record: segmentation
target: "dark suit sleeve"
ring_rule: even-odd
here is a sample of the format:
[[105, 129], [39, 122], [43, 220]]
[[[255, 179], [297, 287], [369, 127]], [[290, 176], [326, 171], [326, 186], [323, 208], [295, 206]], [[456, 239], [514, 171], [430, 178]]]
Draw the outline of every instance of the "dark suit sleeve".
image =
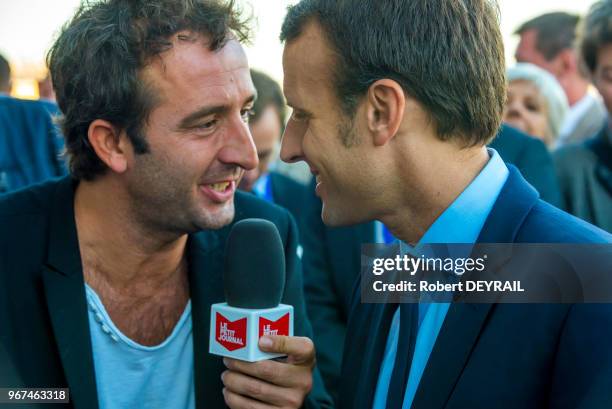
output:
[[[340, 377], [342, 358], [342, 347], [344, 343], [346, 332], [346, 318], [341, 305], [341, 298], [336, 292], [336, 287], [333, 282], [332, 267], [328, 253], [330, 250], [325, 232], [325, 228], [321, 220], [321, 203], [313, 193], [309, 192], [305, 205], [305, 230], [302, 234], [304, 251], [303, 260], [306, 299], [309, 316], [313, 318], [314, 340], [317, 350], [317, 358], [319, 367], [329, 393], [336, 402]], [[350, 292], [350, 287], [345, 290]]]
[[[313, 339], [313, 334], [312, 327], [306, 311], [301, 262], [297, 254], [298, 238], [298, 232], [294, 218], [288, 213], [286, 213], [289, 221], [285, 252], [287, 273], [286, 278], [285, 292], [283, 298], [283, 302], [294, 306], [294, 333], [298, 336], [303, 336]], [[318, 367], [315, 367], [313, 374], [313, 385], [311, 393], [309, 394], [305, 403], [305, 407], [310, 409], [323, 408], [329, 408], [333, 407], [331, 399], [327, 393], [320, 374]]]
[[540, 141], [532, 138], [528, 143], [517, 161], [516, 165], [519, 169], [525, 178], [540, 194], [541, 199], [557, 207], [562, 207], [563, 205], [555, 169], [551, 155], [544, 144]]
[[586, 409], [607, 408], [612, 407], [612, 304], [575, 304], [569, 311], [558, 346], [553, 375], [550, 405], [554, 409], [577, 408]]

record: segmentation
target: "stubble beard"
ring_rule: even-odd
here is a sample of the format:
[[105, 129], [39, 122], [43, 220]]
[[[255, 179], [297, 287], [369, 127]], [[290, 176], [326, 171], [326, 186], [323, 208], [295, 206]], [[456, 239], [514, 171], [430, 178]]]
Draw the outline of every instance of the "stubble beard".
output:
[[[336, 227], [351, 225], [357, 223], [351, 216], [354, 212], [355, 207], [360, 205], [357, 203], [350, 203], [345, 198], [343, 201], [341, 193], [337, 193], [336, 198], [343, 203], [332, 204], [331, 196], [333, 192], [327, 191], [327, 199], [328, 203], [323, 203], [321, 216], [324, 223], [329, 226], [338, 226]], [[349, 149], [358, 146], [361, 141], [355, 129], [355, 122], [352, 118], [343, 115], [342, 119], [337, 126], [337, 137], [340, 141], [345, 149]], [[347, 186], [340, 186], [337, 190], [344, 191]]]
[[177, 167], [159, 165], [159, 161], [153, 157], [143, 158], [146, 154], [141, 156], [137, 165], [139, 174], [128, 183], [131, 211], [135, 219], [147, 229], [154, 232], [169, 233], [176, 235], [190, 234], [203, 230], [223, 228], [233, 220], [235, 212], [233, 198], [225, 203], [216, 205], [211, 209], [205, 206], [198, 186], [196, 182], [174, 170]]

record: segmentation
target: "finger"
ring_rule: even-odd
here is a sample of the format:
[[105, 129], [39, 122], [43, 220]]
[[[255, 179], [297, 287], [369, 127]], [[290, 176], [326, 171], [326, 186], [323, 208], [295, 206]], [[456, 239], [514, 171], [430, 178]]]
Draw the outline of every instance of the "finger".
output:
[[226, 387], [222, 390], [225, 402], [228, 407], [232, 409], [269, 409], [272, 407], [265, 404], [249, 398], [240, 395], [228, 390]]
[[295, 390], [270, 384], [264, 381], [239, 373], [231, 371], [225, 371], [222, 375], [222, 380], [226, 388], [230, 391], [234, 393], [272, 405], [282, 407], [299, 407], [301, 404], [301, 394]]
[[265, 336], [259, 339], [259, 346], [262, 351], [267, 352], [284, 354], [288, 355], [288, 361], [299, 365], [302, 364], [314, 366], [315, 354], [315, 349], [312, 340], [306, 337], [272, 336]]
[[227, 368], [235, 372], [239, 372], [279, 386], [290, 387], [297, 386], [295, 380], [303, 377], [304, 368], [281, 362], [270, 360], [266, 360], [252, 363], [228, 358], [224, 358], [223, 362]]

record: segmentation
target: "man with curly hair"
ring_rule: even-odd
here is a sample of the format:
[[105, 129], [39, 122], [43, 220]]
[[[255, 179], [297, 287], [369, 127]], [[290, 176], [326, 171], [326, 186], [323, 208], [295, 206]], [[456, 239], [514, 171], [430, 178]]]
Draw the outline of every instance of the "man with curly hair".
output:
[[[327, 398], [315, 369], [310, 325], [305, 313], [295, 223], [289, 214], [254, 197], [234, 192], [243, 173], [257, 165], [257, 157], [247, 121], [256, 96], [241, 41], [247, 40], [247, 27], [232, 3], [209, 0], [111, 0], [84, 4], [62, 31], [47, 57], [60, 109], [72, 177], [40, 185], [0, 199], [0, 317], [3, 348], [11, 361], [1, 367], [14, 367], [19, 378], [19, 387], [69, 387], [72, 408], [217, 408], [326, 406]], [[207, 354], [211, 304], [223, 301], [223, 254], [229, 227], [237, 220], [256, 217], [275, 222], [285, 246], [286, 285], [282, 301], [295, 306], [296, 337], [263, 337], [261, 349], [288, 354], [287, 361], [240, 362]]]

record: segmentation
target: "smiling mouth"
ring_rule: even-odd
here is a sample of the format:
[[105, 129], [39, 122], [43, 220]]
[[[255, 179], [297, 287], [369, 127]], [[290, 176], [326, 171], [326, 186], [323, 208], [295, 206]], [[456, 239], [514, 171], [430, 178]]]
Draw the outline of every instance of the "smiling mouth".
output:
[[211, 188], [213, 190], [219, 192], [224, 192], [229, 186], [231, 182], [227, 181], [226, 182], [222, 182], [211, 184], [205, 185]]

